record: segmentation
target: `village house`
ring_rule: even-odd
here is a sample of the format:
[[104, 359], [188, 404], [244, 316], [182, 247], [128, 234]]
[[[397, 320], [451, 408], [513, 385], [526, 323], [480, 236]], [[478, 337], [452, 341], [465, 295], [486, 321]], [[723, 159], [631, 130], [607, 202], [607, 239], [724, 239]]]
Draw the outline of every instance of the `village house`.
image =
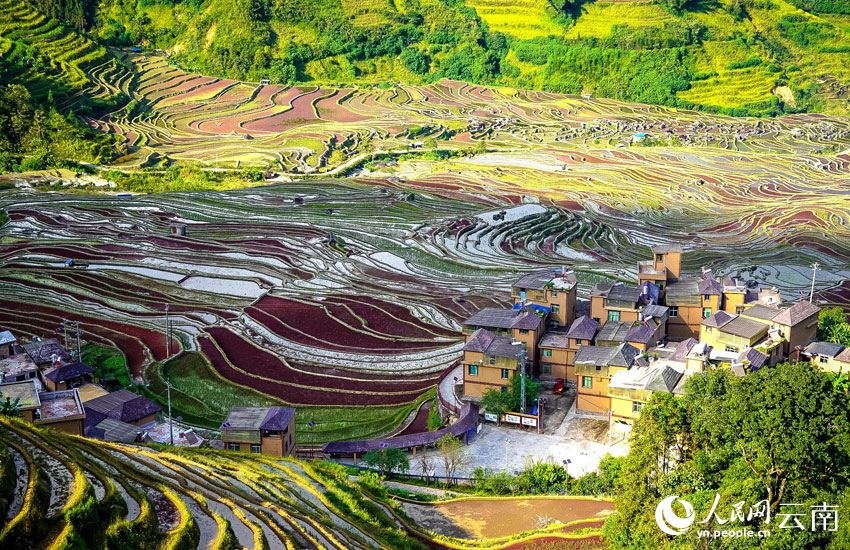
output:
[[62, 432], [74, 435], [84, 435], [84, 422], [86, 415], [77, 389], [50, 392], [40, 392], [38, 396], [40, 403], [34, 422], [37, 425], [43, 425]]
[[619, 370], [613, 374], [608, 385], [608, 392], [611, 403], [611, 429], [614, 423], [625, 423], [630, 424], [637, 420], [641, 411], [648, 401], [653, 393], [658, 392], [672, 393], [683, 377], [684, 371], [676, 369], [669, 365], [657, 365], [639, 366], [626, 370]]
[[266, 454], [278, 456], [289, 456], [293, 454], [295, 447], [295, 425], [294, 418], [296, 409], [280, 407], [233, 407], [222, 427], [222, 439], [227, 450]]
[[76, 388], [92, 381], [93, 368], [86, 364], [81, 362], [73, 362], [65, 364], [59, 364], [44, 369], [42, 373], [46, 387], [50, 391], [56, 391]]
[[63, 363], [70, 362], [72, 359], [56, 338], [44, 339], [35, 340], [28, 344], [23, 344], [24, 351], [28, 354], [34, 363], [40, 367], [48, 367], [55, 364], [57, 360]]
[[17, 343], [17, 338], [9, 331], [8, 330], [0, 332], [0, 359], [4, 359], [16, 354], [15, 350]]
[[574, 320], [575, 315], [577, 279], [574, 273], [564, 268], [559, 269], [546, 269], [537, 271], [523, 276], [512, 285], [511, 292], [515, 305], [535, 304], [549, 308], [549, 327], [569, 326]]
[[18, 409], [23, 419], [29, 422], [34, 422], [38, 414], [38, 409], [40, 408], [39, 391], [39, 387], [33, 379], [23, 381], [7, 383], [0, 385], [0, 400], [4, 401], [8, 398], [12, 403], [18, 398]]
[[473, 397], [482, 397], [488, 389], [497, 388], [506, 391], [512, 377], [522, 366], [523, 348], [519, 343], [507, 337], [497, 335], [485, 329], [478, 329], [469, 338], [463, 347], [464, 383], [463, 395]]
[[537, 353], [539, 341], [546, 330], [549, 311], [548, 307], [530, 304], [520, 309], [510, 309], [484, 308], [466, 320], [462, 324], [462, 330], [467, 340], [480, 328], [484, 328], [498, 336], [510, 337], [519, 343], [526, 351], [526, 359], [530, 374], [535, 375], [539, 374]]
[[95, 426], [106, 417], [114, 420], [140, 427], [148, 425], [156, 421], [156, 416], [163, 408], [146, 397], [122, 389], [85, 402], [84, 406], [88, 415], [87, 426]]
[[42, 379], [41, 372], [38, 367], [29, 356], [23, 353], [19, 353], [0, 360], [0, 383], [5, 383], [29, 380], [36, 380], [40, 391], [42, 387]]
[[681, 266], [682, 248], [674, 245], [652, 247], [653, 260], [638, 262], [638, 283], [651, 282], [655, 284], [663, 293], [670, 281], [677, 280], [681, 274]]
[[844, 374], [850, 373], [850, 347], [847, 347], [833, 358], [829, 363], [829, 370], [837, 374], [843, 373]]
[[637, 366], [644, 366], [649, 363], [642, 358], [641, 351], [629, 344], [621, 344], [615, 347], [589, 346], [581, 346], [575, 357], [575, 371], [577, 382], [576, 410], [585, 413], [608, 414], [611, 408], [611, 399], [608, 393], [608, 383], [615, 372]]
[[828, 342], [816, 341], [807, 345], [802, 352], [802, 357], [807, 359], [814, 366], [828, 372], [840, 372], [842, 365], [836, 359], [844, 349], [844, 345]]
[[755, 348], [749, 348], [741, 353], [731, 364], [731, 372], [737, 376], [742, 377], [750, 373], [755, 372], [767, 365], [769, 360], [768, 356], [761, 352]]

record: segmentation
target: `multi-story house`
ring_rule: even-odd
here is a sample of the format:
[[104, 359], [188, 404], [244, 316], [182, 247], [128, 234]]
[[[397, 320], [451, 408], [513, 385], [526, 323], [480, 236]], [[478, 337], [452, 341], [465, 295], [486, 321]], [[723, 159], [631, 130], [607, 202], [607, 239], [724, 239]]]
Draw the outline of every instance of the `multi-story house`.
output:
[[658, 392], [672, 393], [683, 377], [684, 371], [678, 370], [667, 364], [661, 365], [637, 366], [631, 369], [623, 369], [614, 373], [608, 385], [608, 393], [611, 403], [611, 428], [616, 422], [631, 424], [638, 419], [641, 411], [648, 401], [653, 393]]
[[837, 359], [840, 355], [844, 347], [843, 345], [829, 342], [816, 341], [807, 345], [802, 352], [802, 357], [808, 359], [811, 364], [825, 371], [830, 372], [837, 373], [841, 371], [843, 366], [842, 361]]
[[463, 364], [464, 372], [463, 383], [465, 396], [482, 397], [488, 389], [498, 388], [506, 392], [512, 376], [524, 365], [523, 349], [520, 344], [511, 338], [497, 335], [483, 328], [475, 331], [468, 339], [463, 348]]
[[716, 350], [721, 350], [729, 354], [735, 354], [735, 357], [742, 352], [755, 346], [767, 338], [770, 327], [764, 323], [741, 316], [730, 314], [724, 311], [719, 311], [702, 321], [701, 327], [700, 340]]
[[284, 456], [292, 455], [295, 449], [295, 425], [294, 418], [296, 409], [281, 407], [233, 407], [222, 426], [222, 439], [225, 444], [225, 448], [229, 450]]
[[641, 351], [629, 344], [621, 344], [614, 347], [590, 346], [581, 346], [575, 357], [575, 372], [577, 384], [576, 409], [585, 413], [607, 414], [611, 408], [611, 400], [608, 394], [608, 382], [617, 371], [629, 369], [635, 366], [644, 366], [649, 363], [642, 358]]
[[553, 270], [549, 269], [537, 271], [523, 276], [512, 285], [511, 293], [516, 305], [534, 304], [549, 308], [549, 327], [568, 326], [574, 321], [576, 301], [576, 275], [571, 271], [562, 268]]
[[671, 281], [677, 280], [681, 275], [681, 268], [682, 248], [674, 245], [656, 246], [652, 248], [653, 260], [638, 262], [638, 283], [651, 282], [658, 286], [663, 293]]
[[462, 330], [467, 340], [480, 328], [484, 328], [498, 336], [503, 336], [512, 338], [525, 348], [529, 369], [528, 374], [539, 375], [538, 350], [538, 343], [546, 330], [549, 311], [548, 306], [530, 305], [515, 309], [484, 308], [466, 320], [462, 324]]
[[575, 381], [574, 364], [575, 356], [581, 345], [593, 345], [599, 324], [588, 316], [584, 315], [575, 320], [570, 326], [568, 331], [547, 331], [539, 343], [540, 351], [541, 375], [564, 379], [571, 382]]

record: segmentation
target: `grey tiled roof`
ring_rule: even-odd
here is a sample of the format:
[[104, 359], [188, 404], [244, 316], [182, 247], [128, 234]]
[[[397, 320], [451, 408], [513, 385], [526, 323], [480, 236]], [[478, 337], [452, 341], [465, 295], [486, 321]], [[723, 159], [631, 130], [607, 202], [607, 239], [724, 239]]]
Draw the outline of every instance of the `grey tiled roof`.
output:
[[820, 312], [821, 308], [814, 304], [806, 301], [800, 301], [789, 308], [779, 313], [773, 320], [773, 321], [786, 326], [794, 326], [814, 315]]
[[781, 311], [780, 309], [767, 306], [760, 304], [756, 304], [742, 312], [742, 315], [765, 320], [771, 320], [778, 315]]
[[485, 353], [487, 349], [496, 337], [496, 335], [485, 329], [481, 328], [473, 332], [463, 347], [463, 350], [472, 352]]
[[235, 430], [265, 430], [282, 431], [287, 427], [294, 416], [295, 412], [295, 408], [277, 407], [232, 407], [230, 412], [227, 417], [225, 422], [229, 424], [229, 428]]
[[615, 285], [609, 290], [606, 300], [606, 305], [617, 307], [623, 307], [634, 308], [640, 298], [640, 288], [622, 285]]
[[596, 336], [596, 341], [603, 341], [624, 342], [629, 330], [632, 326], [632, 323], [623, 321], [607, 321], [599, 331]]
[[6, 330], [1, 332], [0, 333], [0, 345], [12, 343], [16, 342], [16, 339], [10, 331]]
[[511, 338], [498, 336], [484, 329], [478, 329], [472, 334], [467, 342], [463, 347], [464, 351], [472, 351], [494, 356], [515, 359], [521, 356], [521, 346], [514, 345]]
[[96, 398], [86, 402], [85, 407], [117, 420], [124, 422], [132, 423], [152, 414], [156, 414], [163, 409], [160, 406], [143, 396], [131, 392], [126, 389], [122, 389]]
[[564, 349], [568, 348], [568, 342], [570, 337], [567, 332], [558, 331], [558, 332], [550, 330], [546, 332], [539, 342], [538, 346], [547, 348]]
[[733, 320], [736, 316], [728, 313], [725, 311], [721, 310], [714, 313], [702, 321], [701, 324], [705, 326], [710, 327], [718, 328], [723, 326]]
[[690, 351], [699, 341], [694, 338], [688, 338], [678, 344], [670, 358], [671, 361], [681, 362], [685, 362], [688, 355]]
[[654, 304], [645, 307], [642, 311], [644, 317], [650, 317], [660, 318], [668, 314], [669, 309], [668, 307]]
[[533, 330], [538, 328], [542, 322], [542, 318], [535, 313], [530, 311], [494, 308], [484, 308], [463, 322], [464, 325], [490, 328]]
[[805, 347], [804, 352], [810, 355], [814, 355], [830, 357], [830, 358], [835, 357], [844, 349], [844, 345], [828, 342], [817, 341], [811, 343]]
[[699, 282], [700, 280], [694, 277], [689, 277], [687, 278], [682, 278], [670, 283], [668, 286], [665, 294], [668, 301], [672, 298], [675, 298], [689, 296], [696, 296], [700, 295], [699, 288]]
[[585, 315], [578, 318], [573, 322], [569, 329], [568, 334], [569, 338], [584, 340], [592, 340], [595, 336], [598, 329], [599, 323], [595, 320]]
[[643, 325], [639, 325], [637, 326], [632, 326], [627, 333], [625, 340], [628, 342], [635, 342], [644, 344], [648, 344], [653, 338], [655, 334], [655, 329], [651, 327]]
[[722, 295], [722, 287], [721, 283], [712, 277], [710, 275], [705, 278], [700, 280], [698, 284], [699, 292], [702, 295]]
[[49, 368], [44, 371], [44, 377], [55, 383], [66, 381], [81, 376], [92, 373], [93, 372], [93, 368], [86, 364], [81, 362], [75, 362], [73, 363], [65, 364], [58, 367], [53, 367]]
[[749, 368], [751, 371], [759, 369], [763, 367], [768, 358], [766, 355], [754, 348], [749, 348], [749, 349], [741, 353], [737, 359], [738, 362], [749, 361]]
[[766, 333], [769, 328], [766, 324], [753, 320], [738, 316], [721, 327], [720, 331], [724, 333], [745, 338], [752, 338], [757, 336], [762, 332]]
[[601, 366], [611, 366], [630, 367], [635, 363], [635, 359], [640, 355], [640, 351], [629, 344], [621, 344], [615, 347], [591, 346], [581, 346], [576, 354], [574, 362], [577, 364]]
[[52, 355], [56, 354], [62, 362], [66, 362], [70, 361], [71, 357], [64, 349], [56, 338], [49, 338], [23, 345], [24, 350], [32, 359], [35, 363], [40, 365], [51, 362]]

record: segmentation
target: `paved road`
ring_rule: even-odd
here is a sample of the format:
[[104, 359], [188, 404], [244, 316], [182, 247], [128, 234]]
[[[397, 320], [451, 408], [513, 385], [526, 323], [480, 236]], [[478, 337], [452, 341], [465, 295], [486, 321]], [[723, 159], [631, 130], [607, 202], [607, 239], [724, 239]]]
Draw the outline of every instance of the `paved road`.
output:
[[443, 380], [439, 386], [439, 393], [446, 401], [457, 406], [459, 410], [462, 405], [457, 399], [453, 387], [455, 377], [459, 383], [463, 381], [463, 365], [459, 363]]

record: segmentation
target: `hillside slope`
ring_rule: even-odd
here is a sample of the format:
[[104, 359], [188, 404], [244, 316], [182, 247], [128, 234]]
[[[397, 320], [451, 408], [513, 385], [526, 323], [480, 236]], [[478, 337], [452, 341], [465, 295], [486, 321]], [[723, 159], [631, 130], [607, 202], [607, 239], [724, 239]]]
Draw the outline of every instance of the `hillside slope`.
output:
[[525, 0], [389, 0], [384, 4], [359, 0], [189, 0], [173, 5], [165, 1], [133, 3], [122, 0], [102, 0], [91, 34], [112, 45], [138, 45], [168, 49], [174, 61], [193, 71], [215, 76], [258, 81], [265, 78], [281, 83], [306, 82], [322, 84], [378, 83], [388, 81], [418, 84], [443, 78], [578, 94], [583, 92], [623, 100], [709, 110], [737, 115], [805, 111], [846, 113], [850, 72], [843, 60], [850, 49], [850, 3], [845, 0], [725, 0], [721, 2], [685, 2], [680, 12], [661, 2], [573, 2], [558, 0], [542, 3]]

